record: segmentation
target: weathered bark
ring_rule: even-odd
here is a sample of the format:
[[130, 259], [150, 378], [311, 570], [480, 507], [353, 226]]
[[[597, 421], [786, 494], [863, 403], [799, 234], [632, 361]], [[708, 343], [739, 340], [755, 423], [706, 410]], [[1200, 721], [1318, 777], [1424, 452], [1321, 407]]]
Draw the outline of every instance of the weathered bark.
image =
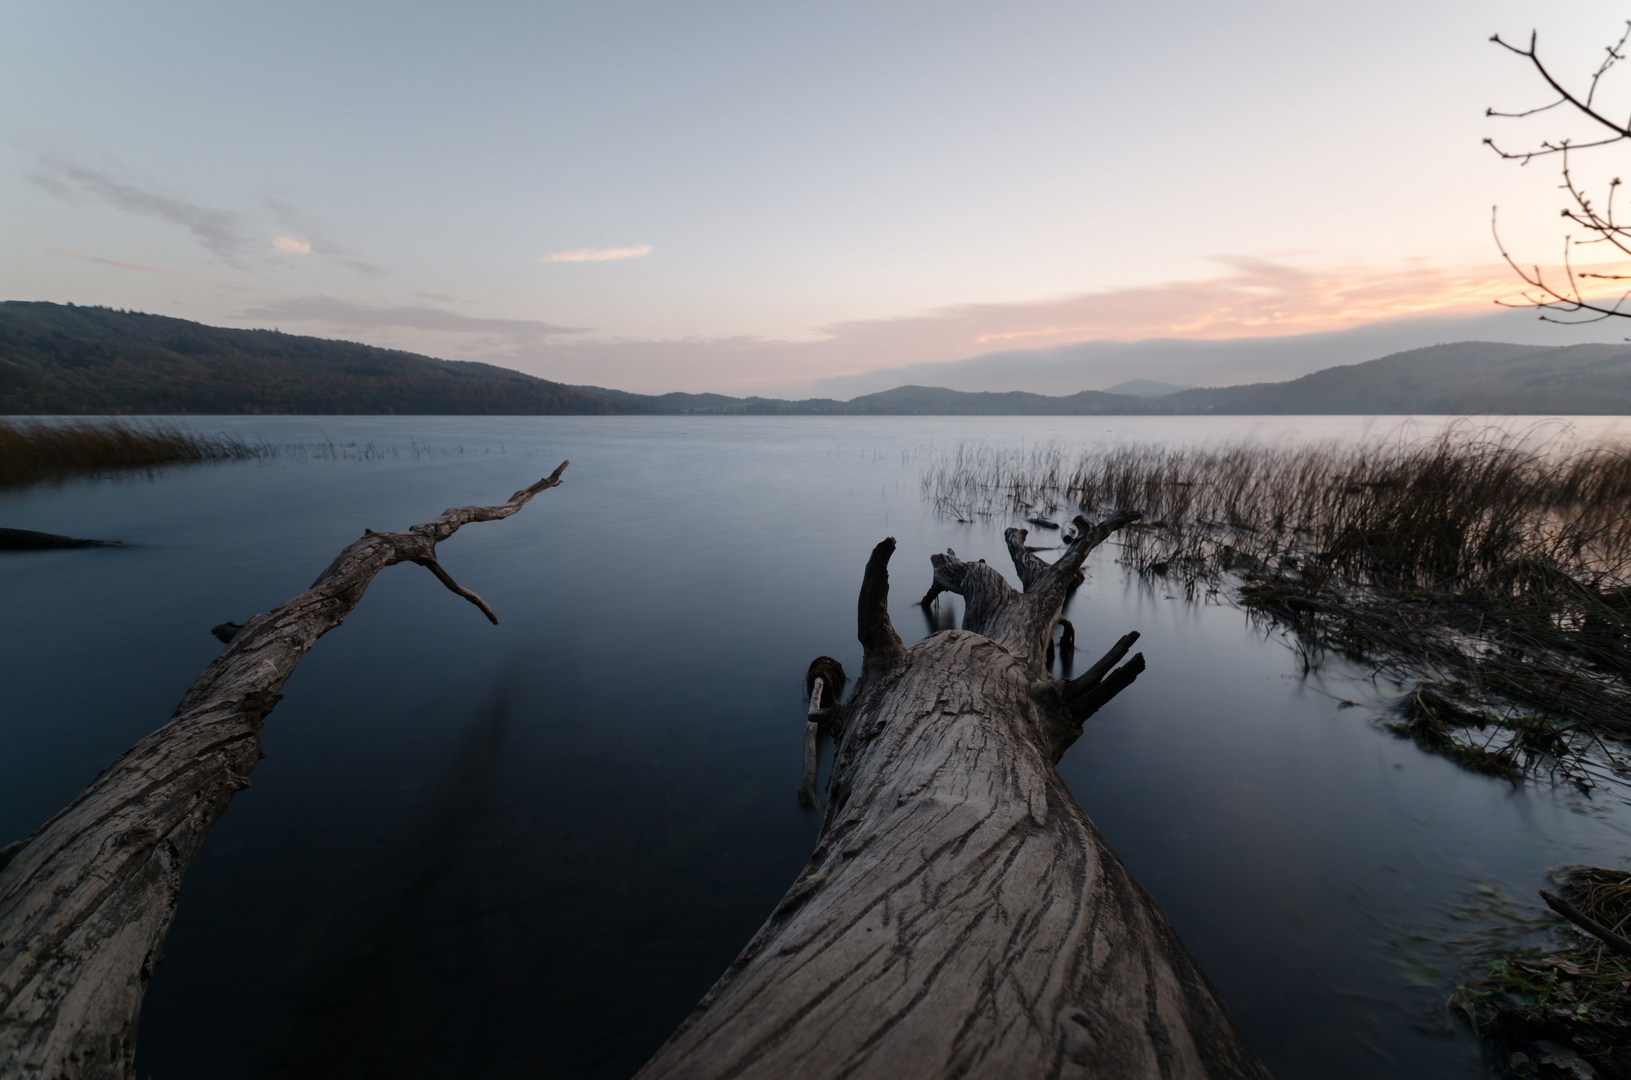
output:
[[937, 633], [907, 650], [888, 620], [886, 567], [895, 541], [878, 544], [864, 575], [858, 611], [865, 671], [851, 700], [834, 710], [838, 745], [824, 823], [814, 854], [764, 926], [639, 1076], [643, 1078], [936, 1077], [1267, 1077], [1266, 1072], [1153, 899], [1133, 879], [1071, 796], [1053, 765], [1081, 733], [1081, 722], [1143, 669], [1142, 655], [1112, 671], [1137, 636], [1131, 634], [1081, 678], [1066, 684], [1050, 677], [1043, 661], [1055, 622], [1088, 551], [1136, 514], [1118, 514], [1095, 527], [1077, 517], [1079, 537], [1051, 567], [1024, 550], [1025, 531], [1009, 530], [1007, 542], [1026, 592], [1018, 593], [989, 565], [933, 556], [935, 591], [956, 591], [967, 601], [964, 629]]
[[178, 902], [181, 877], [207, 834], [263, 756], [258, 731], [281, 695], [278, 690], [318, 638], [344, 621], [377, 571], [400, 562], [418, 562], [497, 623], [490, 606], [449, 577], [436, 560], [436, 545], [467, 523], [508, 518], [535, 495], [560, 483], [564, 462], [554, 473], [498, 506], [458, 508], [401, 533], [367, 533], [337, 556], [308, 591], [237, 628], [227, 623], [215, 629], [229, 644], [188, 690], [168, 723], [127, 751], [27, 841], [0, 849], [0, 1078], [122, 1080], [133, 1075], [135, 1029], [142, 998]]

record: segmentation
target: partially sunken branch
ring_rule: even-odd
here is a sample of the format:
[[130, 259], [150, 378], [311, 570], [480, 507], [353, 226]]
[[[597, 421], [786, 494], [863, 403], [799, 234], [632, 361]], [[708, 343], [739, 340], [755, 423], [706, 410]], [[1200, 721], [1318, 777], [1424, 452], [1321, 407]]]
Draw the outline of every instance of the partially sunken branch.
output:
[[318, 638], [344, 621], [378, 571], [400, 562], [418, 562], [497, 622], [488, 604], [452, 580], [435, 559], [435, 546], [466, 524], [508, 518], [536, 495], [560, 483], [566, 464], [501, 505], [452, 508], [435, 520], [394, 534], [369, 531], [337, 556], [308, 591], [237, 628], [227, 623], [215, 630], [230, 643], [187, 691], [170, 722], [132, 747], [24, 843], [0, 855], [0, 1076], [125, 1080], [133, 1075], [135, 1028], [141, 1002], [177, 904], [182, 876], [209, 831], [264, 755], [258, 736], [262, 723], [281, 697], [280, 688]]

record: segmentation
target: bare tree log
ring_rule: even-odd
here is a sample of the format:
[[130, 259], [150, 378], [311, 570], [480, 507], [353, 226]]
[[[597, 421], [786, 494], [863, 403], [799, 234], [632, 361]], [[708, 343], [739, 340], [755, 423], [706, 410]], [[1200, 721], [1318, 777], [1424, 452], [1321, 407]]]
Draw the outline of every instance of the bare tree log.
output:
[[1025, 591], [1016, 593], [995, 569], [948, 554], [932, 557], [936, 590], [961, 593], [967, 606], [964, 629], [935, 633], [907, 651], [887, 621], [887, 564], [895, 540], [879, 543], [866, 569], [858, 612], [866, 669], [851, 700], [835, 709], [838, 745], [823, 826], [814, 854], [769, 919], [639, 1077], [690, 1078], [1162, 1077], [1265, 1078], [1266, 1072], [1152, 898], [1135, 882], [1072, 797], [1053, 765], [1081, 732], [1082, 698], [1112, 694], [1136, 678], [1143, 656], [1110, 672], [1132, 641], [1126, 638], [1073, 702], [1042, 664], [1053, 626], [1088, 551], [1135, 514], [1116, 514], [1095, 527], [1078, 518], [1079, 537], [1051, 567], [1023, 550], [1024, 532], [1007, 539]]
[[553, 473], [500, 505], [453, 508], [434, 521], [394, 533], [367, 532], [334, 560], [308, 591], [232, 630], [230, 623], [214, 629], [230, 642], [185, 694], [170, 721], [112, 763], [73, 801], [0, 862], [0, 1078], [122, 1080], [133, 1076], [136, 1020], [178, 901], [181, 877], [209, 831], [264, 755], [257, 735], [281, 695], [278, 691], [316, 640], [345, 620], [377, 572], [400, 561], [424, 564], [449, 588], [497, 620], [481, 598], [456, 584], [435, 560], [435, 546], [467, 523], [507, 518], [537, 494], [560, 483], [565, 462]]

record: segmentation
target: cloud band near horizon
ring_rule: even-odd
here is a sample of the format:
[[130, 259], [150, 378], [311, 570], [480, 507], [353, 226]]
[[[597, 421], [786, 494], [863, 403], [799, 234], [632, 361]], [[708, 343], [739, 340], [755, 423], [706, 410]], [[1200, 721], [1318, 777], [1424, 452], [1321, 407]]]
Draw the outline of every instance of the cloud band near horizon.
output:
[[632, 339], [609, 335], [530, 319], [476, 318], [428, 306], [379, 306], [326, 297], [290, 298], [244, 312], [250, 318], [386, 333], [390, 346], [496, 363], [560, 382], [599, 385], [640, 392], [695, 391], [793, 393], [870, 373], [1088, 344], [1177, 339], [1195, 342], [1289, 338], [1429, 317], [1465, 318], [1495, 311], [1494, 299], [1513, 295], [1511, 272], [1500, 264], [1444, 270], [1420, 261], [1390, 268], [1308, 269], [1260, 259], [1220, 258], [1226, 272], [1210, 278], [1135, 286], [1028, 302], [959, 304], [894, 318], [843, 321], [820, 327], [815, 340], [796, 341], [750, 336]]

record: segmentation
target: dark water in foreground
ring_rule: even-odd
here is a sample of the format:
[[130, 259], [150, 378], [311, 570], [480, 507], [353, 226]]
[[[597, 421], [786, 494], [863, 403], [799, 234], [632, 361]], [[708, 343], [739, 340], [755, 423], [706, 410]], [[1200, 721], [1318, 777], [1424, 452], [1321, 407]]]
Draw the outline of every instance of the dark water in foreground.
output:
[[[928, 582], [928, 553], [948, 547], [1007, 568], [998, 523], [964, 526], [933, 519], [919, 494], [917, 449], [934, 441], [1200, 437], [1244, 431], [1308, 436], [1359, 430], [1360, 420], [965, 418], [296, 418], [250, 421], [190, 421], [280, 443], [333, 438], [341, 457], [306, 456], [0, 494], [0, 525], [126, 540], [126, 549], [6, 554], [0, 570], [0, 842], [27, 835], [131, 742], [159, 725], [218, 647], [208, 627], [264, 610], [298, 592], [363, 528], [400, 529], [456, 504], [499, 501], [571, 457], [565, 483], [507, 521], [467, 527], [442, 547], [442, 563], [500, 613], [497, 628], [415, 566], [386, 570], [351, 617], [304, 660], [263, 733], [269, 753], [188, 872], [182, 905], [142, 1017], [138, 1061], [142, 1077], [627, 1076], [666, 1037], [765, 917], [812, 849], [817, 819], [796, 805], [804, 666], [823, 652], [858, 670], [854, 601], [867, 552], [885, 534], [898, 537], [892, 615], [908, 642], [931, 630], [915, 601]], [[1226, 606], [1194, 607], [1124, 580], [1107, 548], [1070, 606], [1085, 664], [1128, 629], [1140, 630], [1149, 673], [1091, 722], [1060, 768], [1089, 814], [1168, 914], [1277, 1077], [1478, 1077], [1476, 1050], [1451, 1027], [1442, 1004], [1471, 942], [1526, 913], [1545, 869], [1575, 862], [1625, 863], [1631, 815], [1620, 792], [1578, 794], [1472, 776], [1377, 729], [1386, 689], [1338, 666], [1300, 678], [1293, 653]]]

